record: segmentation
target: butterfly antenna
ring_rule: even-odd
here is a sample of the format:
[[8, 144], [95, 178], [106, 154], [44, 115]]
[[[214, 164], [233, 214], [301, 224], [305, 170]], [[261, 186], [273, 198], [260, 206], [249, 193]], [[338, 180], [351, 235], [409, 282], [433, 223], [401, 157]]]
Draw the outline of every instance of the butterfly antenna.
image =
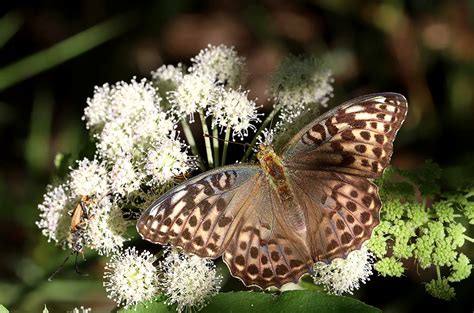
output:
[[248, 143], [242, 143], [231, 141], [227, 141], [221, 138], [215, 137], [208, 134], [204, 134], [205, 137], [213, 138], [223, 142], [227, 142], [231, 144], [241, 145], [245, 147], [247, 147], [251, 145]]
[[[278, 87], [277, 96], [276, 94], [275, 101], [277, 107], [280, 100], [280, 93], [282, 89], [282, 87], [281, 83]], [[272, 129], [274, 120], [276, 115], [278, 114], [274, 114], [270, 122], [269, 129]]]
[[70, 257], [74, 252], [74, 251], [72, 252], [66, 257], [62, 263], [56, 270], [56, 271], [49, 276], [48, 281], [52, 281], [52, 280], [56, 275], [57, 274], [64, 268], [64, 266]]

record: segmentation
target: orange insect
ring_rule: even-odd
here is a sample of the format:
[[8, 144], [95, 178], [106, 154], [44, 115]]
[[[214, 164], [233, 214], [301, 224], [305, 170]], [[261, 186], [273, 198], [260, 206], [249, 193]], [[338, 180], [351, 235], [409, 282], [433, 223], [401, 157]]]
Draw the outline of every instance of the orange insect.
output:
[[48, 279], [50, 281], [60, 271], [61, 271], [67, 261], [72, 254], [76, 254], [75, 263], [75, 268], [76, 272], [80, 275], [85, 275], [79, 271], [77, 263], [77, 258], [79, 253], [83, 254], [84, 250], [84, 243], [85, 239], [84, 236], [87, 224], [91, 216], [88, 211], [87, 205], [93, 204], [95, 202], [88, 196], [82, 196], [77, 205], [69, 214], [71, 215], [70, 232], [68, 239], [68, 243], [70, 244], [72, 250], [70, 254], [65, 259], [61, 265]]

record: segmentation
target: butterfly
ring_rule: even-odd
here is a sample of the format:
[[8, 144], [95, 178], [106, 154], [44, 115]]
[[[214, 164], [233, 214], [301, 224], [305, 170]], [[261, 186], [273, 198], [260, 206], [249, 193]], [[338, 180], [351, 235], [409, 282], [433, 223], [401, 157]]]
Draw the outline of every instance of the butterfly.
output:
[[164, 245], [169, 244], [180, 247], [186, 252], [203, 257], [215, 258], [222, 256], [232, 275], [240, 279], [246, 286], [279, 287], [288, 282], [298, 282], [301, 276], [311, 271], [315, 262], [330, 262], [336, 258], [345, 258], [351, 251], [360, 249], [362, 244], [370, 238], [372, 231], [378, 224], [381, 205], [377, 187], [371, 180], [380, 176], [389, 163], [393, 152], [393, 141], [406, 116], [407, 110], [407, 101], [402, 95], [394, 93], [378, 93], [364, 96], [348, 101], [320, 116], [301, 130], [277, 153], [269, 146], [261, 145], [257, 154], [259, 163], [228, 165], [205, 172], [173, 188], [158, 199], [142, 214], [137, 223], [137, 230], [144, 240]]

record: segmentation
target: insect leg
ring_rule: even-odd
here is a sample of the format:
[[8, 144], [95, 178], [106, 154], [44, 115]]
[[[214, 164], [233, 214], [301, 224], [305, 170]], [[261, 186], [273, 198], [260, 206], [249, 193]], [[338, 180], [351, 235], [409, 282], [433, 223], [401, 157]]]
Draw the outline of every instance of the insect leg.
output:
[[78, 254], [80, 253], [76, 252], [75, 261], [75, 270], [78, 275], [84, 276], [88, 276], [88, 274], [84, 273], [82, 273], [79, 269], [77, 260], [78, 258]]

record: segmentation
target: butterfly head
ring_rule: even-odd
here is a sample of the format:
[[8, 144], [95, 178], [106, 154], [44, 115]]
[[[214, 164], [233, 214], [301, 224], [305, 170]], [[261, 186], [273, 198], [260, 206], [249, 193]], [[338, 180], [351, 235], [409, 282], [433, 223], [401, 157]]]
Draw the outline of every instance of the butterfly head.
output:
[[276, 153], [274, 151], [273, 148], [269, 145], [263, 144], [263, 143], [258, 146], [257, 158], [261, 164], [266, 162], [264, 161]]

